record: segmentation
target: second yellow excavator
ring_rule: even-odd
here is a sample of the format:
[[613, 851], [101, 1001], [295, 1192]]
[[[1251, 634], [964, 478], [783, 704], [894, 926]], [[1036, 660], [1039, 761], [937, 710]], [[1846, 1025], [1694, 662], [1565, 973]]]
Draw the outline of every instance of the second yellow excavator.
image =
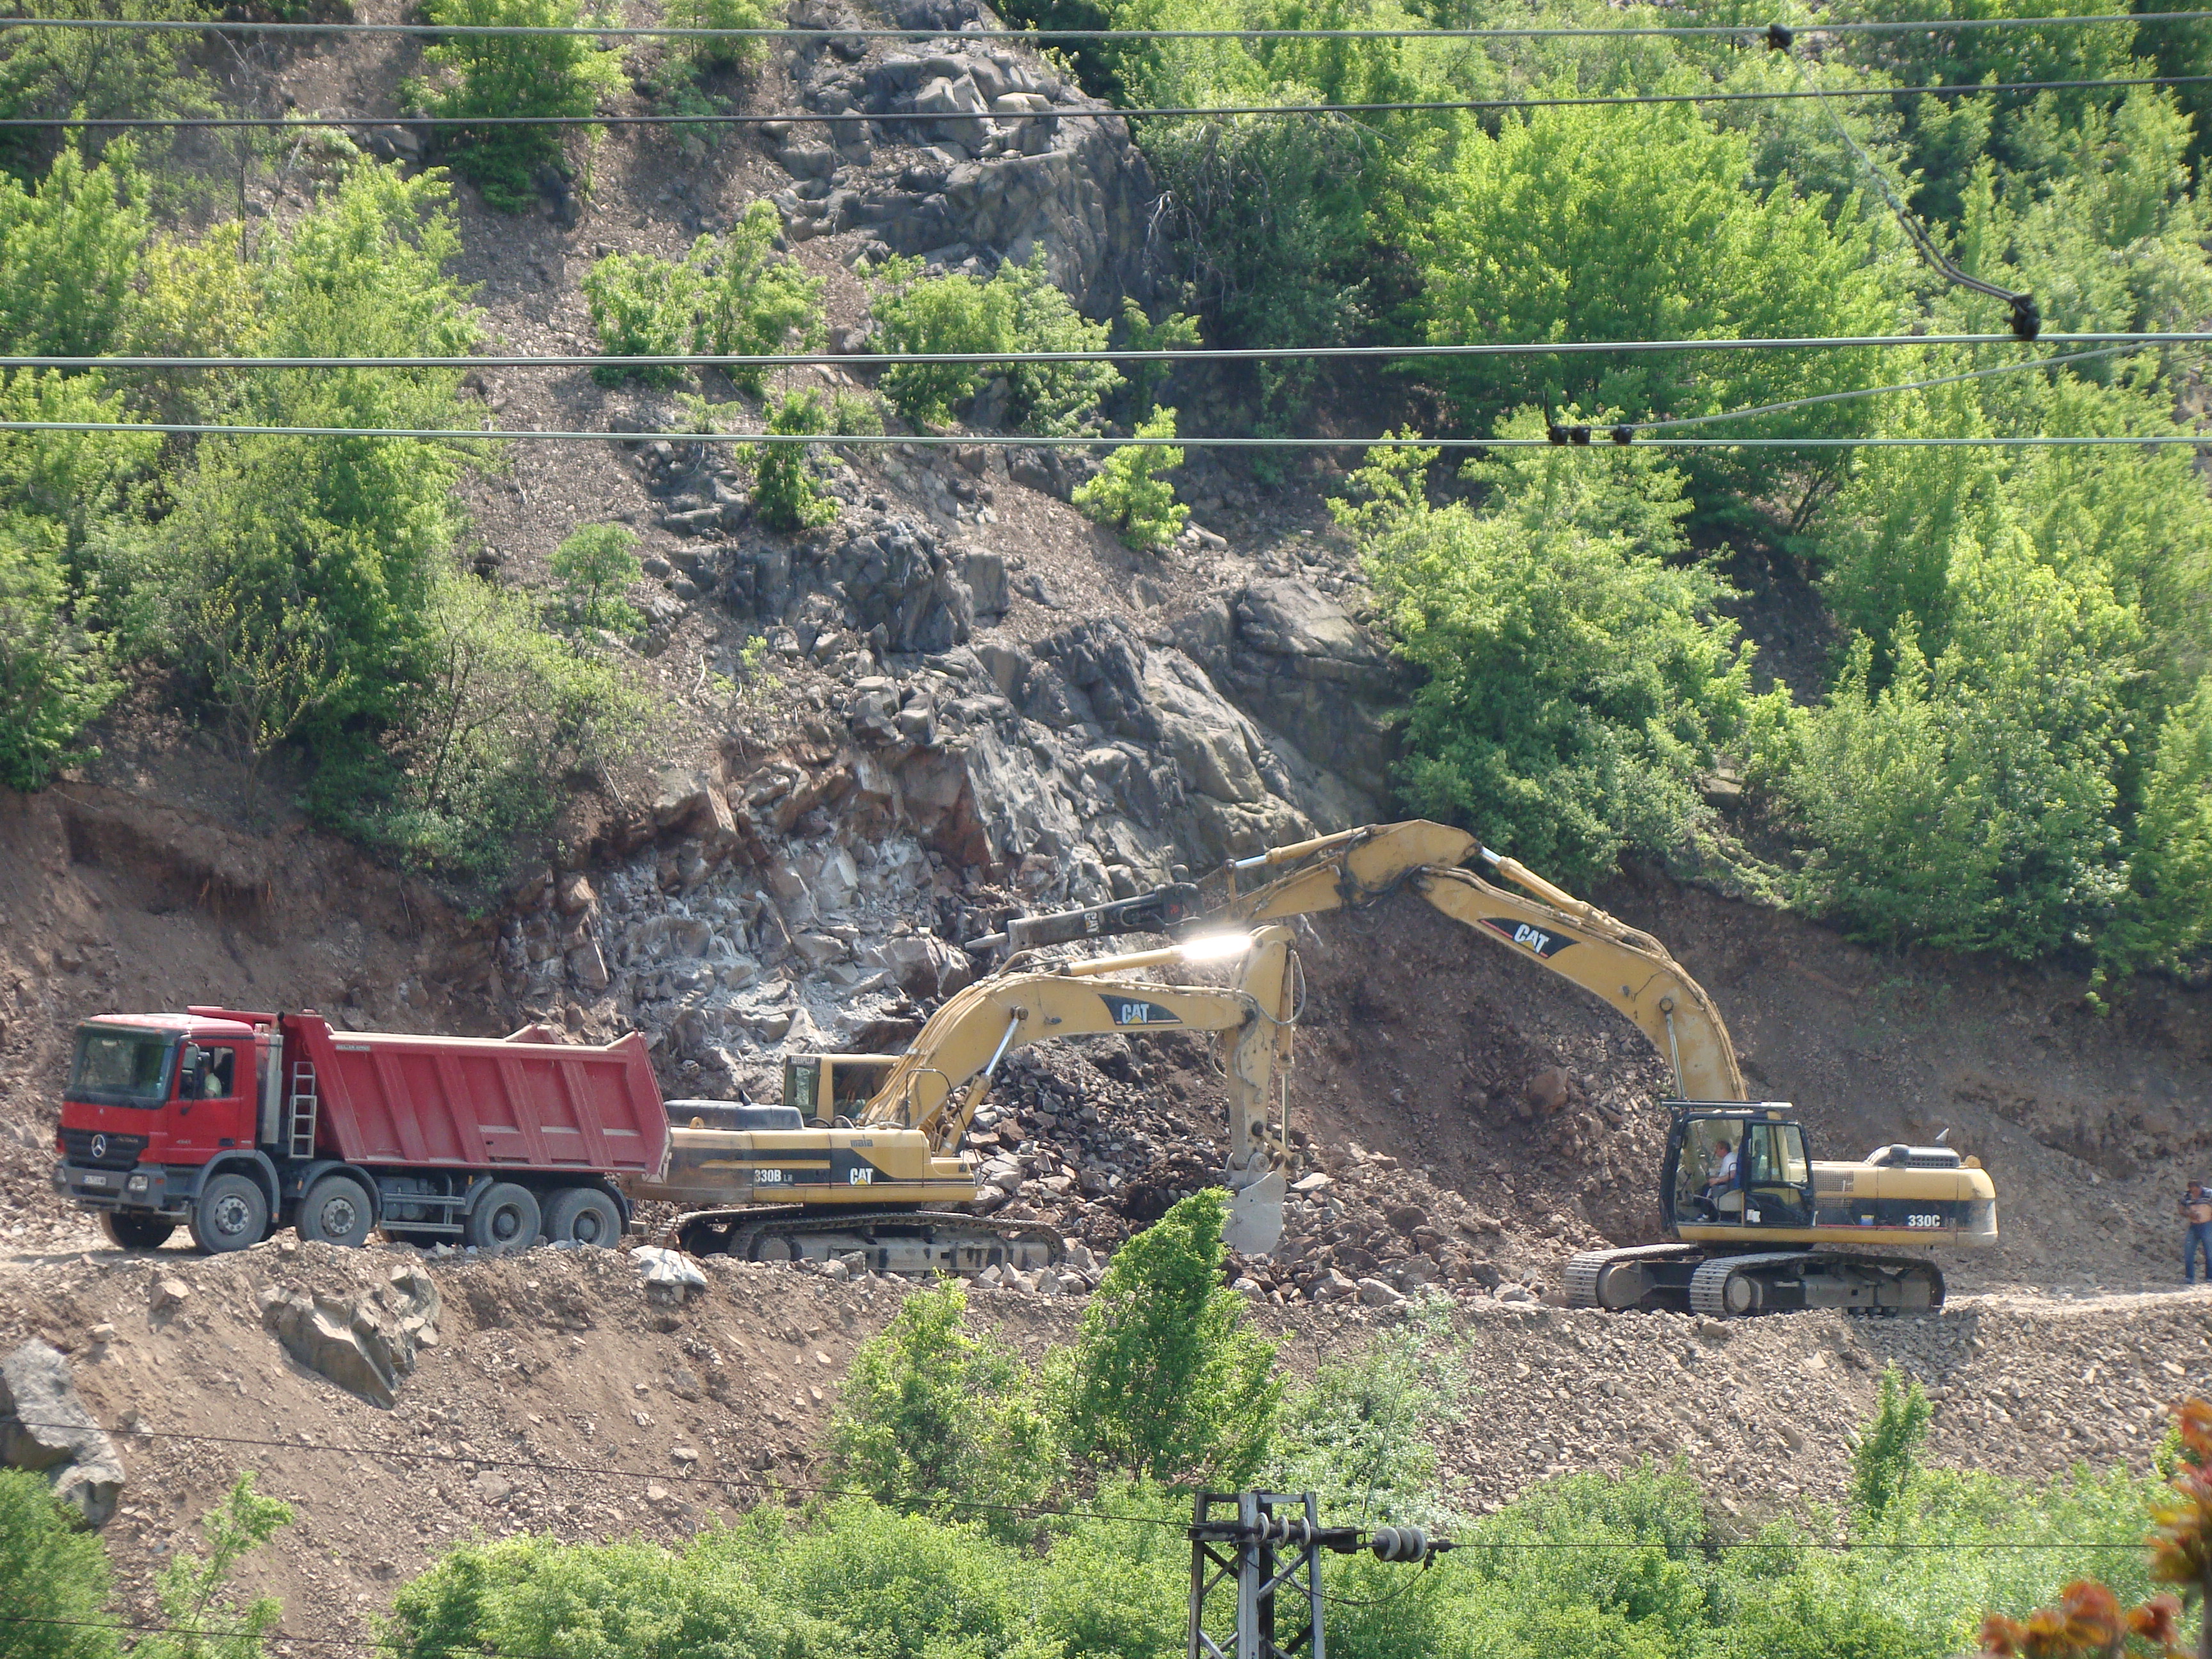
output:
[[[1451, 827], [1418, 819], [1322, 836], [1229, 863], [1202, 884], [1182, 883], [1112, 904], [1016, 921], [980, 945], [1023, 950], [1132, 932], [1218, 931], [1368, 904], [1404, 887], [1486, 939], [1592, 992], [1635, 1023], [1673, 1069], [1677, 1094], [1660, 1175], [1660, 1217], [1668, 1243], [1583, 1252], [1566, 1264], [1566, 1291], [1576, 1304], [1619, 1310], [1665, 1306], [1720, 1316], [1811, 1307], [1889, 1312], [1941, 1306], [1946, 1291], [1941, 1270], [1926, 1257], [1880, 1253], [1900, 1246], [1992, 1246], [1997, 1238], [1994, 1184], [1976, 1161], [1945, 1146], [1884, 1146], [1856, 1163], [1815, 1161], [1803, 1127], [1787, 1103], [1750, 1102], [1724, 1021], [1710, 997], [1657, 941]], [[1476, 860], [1510, 886], [1464, 866]]]

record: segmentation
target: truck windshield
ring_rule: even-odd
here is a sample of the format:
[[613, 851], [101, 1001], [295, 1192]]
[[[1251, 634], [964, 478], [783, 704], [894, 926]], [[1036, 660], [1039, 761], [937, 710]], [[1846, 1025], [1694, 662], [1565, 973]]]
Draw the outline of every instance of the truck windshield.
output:
[[87, 1026], [78, 1031], [75, 1061], [67, 1093], [70, 1099], [100, 1104], [153, 1107], [164, 1103], [169, 1078], [172, 1041], [166, 1034]]

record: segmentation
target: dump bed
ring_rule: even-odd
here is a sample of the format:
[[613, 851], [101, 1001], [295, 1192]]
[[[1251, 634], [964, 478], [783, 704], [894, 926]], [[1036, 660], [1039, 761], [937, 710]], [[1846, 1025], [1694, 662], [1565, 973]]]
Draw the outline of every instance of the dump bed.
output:
[[282, 1018], [281, 1097], [274, 1103], [284, 1135], [304, 1132], [303, 1095], [312, 1093], [315, 1152], [359, 1164], [659, 1175], [668, 1155], [669, 1126], [644, 1039], [634, 1033], [605, 1047], [561, 1042], [540, 1027], [501, 1039], [333, 1031], [321, 1016], [303, 1012]]

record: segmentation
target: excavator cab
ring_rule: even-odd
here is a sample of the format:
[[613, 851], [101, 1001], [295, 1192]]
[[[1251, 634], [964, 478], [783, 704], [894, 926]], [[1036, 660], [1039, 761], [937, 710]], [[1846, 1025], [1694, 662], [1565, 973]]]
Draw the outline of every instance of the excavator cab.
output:
[[1802, 1127], [1779, 1104], [1744, 1105], [1677, 1103], [1662, 1170], [1662, 1190], [1668, 1194], [1672, 1226], [1741, 1225], [1748, 1229], [1804, 1228], [1812, 1224], [1814, 1206], [1811, 1161]]

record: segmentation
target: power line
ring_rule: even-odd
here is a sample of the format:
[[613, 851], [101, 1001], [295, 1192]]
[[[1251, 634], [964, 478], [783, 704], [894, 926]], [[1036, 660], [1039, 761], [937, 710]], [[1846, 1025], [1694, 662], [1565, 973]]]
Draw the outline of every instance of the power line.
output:
[[[813, 434], [278, 426], [195, 422], [3, 421], [0, 432], [146, 433], [165, 435], [374, 438], [444, 441], [555, 441], [885, 447], [902, 444], [926, 447], [1260, 448], [1490, 450], [1591, 444], [1592, 427], [1555, 427], [1559, 436], [1534, 438], [1362, 437], [1118, 437], [1102, 435]], [[2212, 433], [2199, 434], [1852, 437], [1660, 438], [1636, 441], [1647, 447], [1760, 449], [2127, 447], [2212, 446]]]
[[1774, 414], [1835, 402], [1938, 387], [1981, 379], [2109, 357], [2128, 349], [2124, 347], [2112, 347], [2049, 357], [2033, 358], [1937, 377], [1880, 386], [1838, 392], [1713, 414], [1624, 423], [1607, 431], [1627, 429], [1638, 434]]
[[[961, 29], [752, 27], [690, 27], [666, 26], [525, 26], [146, 19], [29, 17], [0, 20], [0, 27], [148, 32], [209, 31], [262, 34], [386, 35], [446, 38], [558, 36], [675, 39], [883, 39], [905, 40], [1005, 40], [1016, 42], [1160, 40], [1518, 40], [1633, 38], [1731, 38], [1762, 41], [1769, 26], [1725, 25], [1438, 29], [1275, 28], [1165, 29]], [[2212, 10], [2187, 10], [2028, 17], [1981, 17], [1804, 24], [1796, 33], [1829, 35], [1875, 35], [2029, 27], [2088, 27], [2212, 20]]]
[[[1614, 106], [1917, 96], [1978, 96], [1996, 93], [2190, 85], [2212, 82], [2212, 74], [1857, 88], [1828, 91], [1817, 88], [1359, 103], [1115, 107], [1088, 106], [989, 114], [997, 120], [1142, 118], [1467, 112], [1562, 107]], [[763, 114], [719, 112], [688, 115], [472, 116], [287, 115], [262, 117], [0, 117], [0, 129], [67, 129], [284, 130], [359, 126], [418, 129], [525, 126], [733, 126], [812, 123], [831, 125], [944, 121], [943, 113], [896, 113], [788, 112]]]
[[[320, 369], [733, 368], [757, 368], [823, 366], [873, 369], [909, 365], [1000, 365], [1036, 363], [1221, 362], [1301, 359], [1439, 358], [1785, 349], [1878, 349], [2021, 343], [2014, 334], [1996, 333], [1656, 340], [1441, 343], [1288, 347], [1122, 349], [1029, 352], [849, 353], [360, 356], [204, 356], [147, 354], [80, 355], [0, 355], [0, 369]], [[2096, 331], [2041, 335], [2040, 343], [2056, 346], [2212, 344], [2212, 331]]]

